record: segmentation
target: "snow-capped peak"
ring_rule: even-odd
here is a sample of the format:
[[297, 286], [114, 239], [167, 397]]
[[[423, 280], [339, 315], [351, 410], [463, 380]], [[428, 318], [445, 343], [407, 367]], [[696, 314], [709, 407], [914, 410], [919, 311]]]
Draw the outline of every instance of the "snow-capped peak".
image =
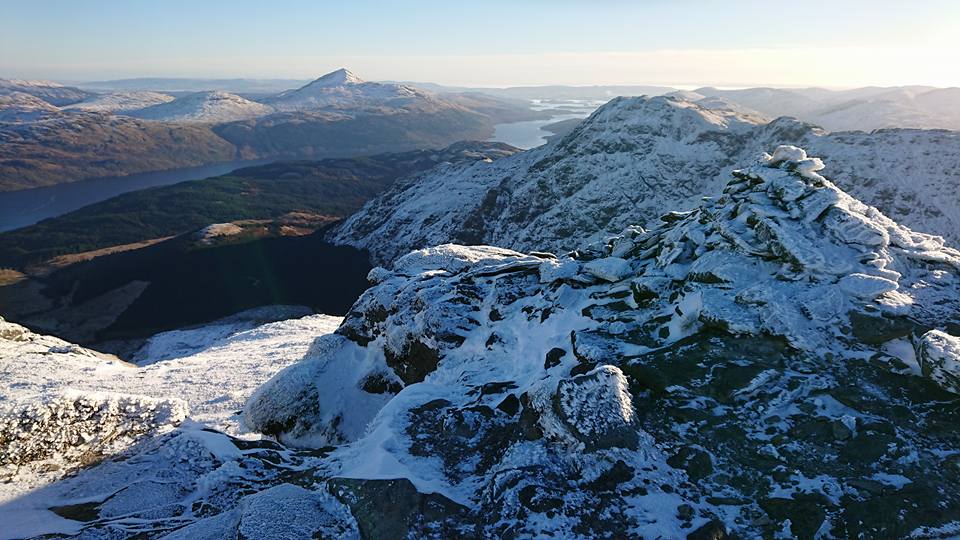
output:
[[372, 82], [365, 81], [347, 69], [342, 68], [325, 75], [300, 88], [286, 91], [265, 101], [280, 111], [302, 111], [329, 108], [344, 109], [363, 108], [369, 106], [404, 106], [418, 100], [426, 99], [428, 94], [412, 87], [400, 84]]
[[345, 68], [341, 68], [326, 74], [311, 82], [306, 86], [339, 86], [353, 84], [361, 84], [366, 82], [356, 74]]

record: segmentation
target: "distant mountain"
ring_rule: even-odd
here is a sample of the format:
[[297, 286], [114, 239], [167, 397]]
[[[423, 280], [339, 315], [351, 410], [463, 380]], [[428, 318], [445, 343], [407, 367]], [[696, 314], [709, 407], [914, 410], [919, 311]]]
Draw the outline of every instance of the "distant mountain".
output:
[[480, 93], [501, 98], [529, 100], [576, 100], [605, 101], [620, 96], [661, 95], [677, 90], [671, 87], [654, 85], [596, 85], [584, 86], [562, 85], [500, 87], [477, 87], [447, 86], [434, 83], [418, 82], [405, 82], [405, 84], [437, 93], [445, 94], [450, 93]]
[[218, 123], [240, 120], [262, 116], [272, 113], [273, 109], [266, 105], [248, 100], [236, 95], [220, 91], [210, 91], [208, 92], [199, 92], [138, 110], [125, 112], [129, 115], [142, 119], [172, 122], [195, 122]]
[[90, 97], [93, 94], [74, 87], [65, 86], [49, 81], [0, 79], [0, 95], [5, 95], [17, 92], [28, 94], [41, 99], [52, 105], [61, 106], [79, 102]]
[[130, 91], [96, 95], [74, 104], [62, 107], [66, 110], [76, 110], [102, 112], [124, 113], [129, 111], [133, 111], [173, 101], [174, 97], [163, 93], [148, 91]]
[[801, 119], [806, 119], [816, 111], [832, 101], [834, 93], [828, 91], [824, 92], [817, 92], [815, 97], [801, 90], [774, 88], [755, 88], [728, 90], [706, 87], [692, 91], [696, 95], [714, 98], [723, 98], [758, 112], [771, 118], [776, 118], [782, 116], [789, 116]]
[[465, 164], [437, 169], [397, 183], [331, 232], [331, 241], [369, 250], [375, 263], [386, 264], [413, 249], [444, 243], [489, 244], [515, 249], [548, 249], [561, 253], [587, 241], [602, 240], [632, 224], [649, 226], [667, 211], [693, 208], [703, 196], [718, 196], [724, 175], [737, 163], [756, 159], [763, 148], [789, 143], [801, 145], [828, 160], [827, 177], [837, 176], [842, 187], [916, 230], [943, 235], [954, 245], [960, 244], [960, 195], [956, 190], [960, 160], [960, 133], [942, 131], [888, 130], [875, 133], [826, 133], [814, 126], [784, 117], [769, 123], [735, 111], [703, 108], [695, 103], [672, 97], [618, 98], [605, 105], [559, 141], [491, 163]]
[[325, 75], [300, 88], [284, 92], [263, 101], [280, 111], [308, 111], [320, 109], [352, 109], [368, 107], [381, 107], [400, 108], [418, 105], [433, 99], [431, 94], [407, 85], [388, 83], [368, 82], [346, 69], [342, 68]]

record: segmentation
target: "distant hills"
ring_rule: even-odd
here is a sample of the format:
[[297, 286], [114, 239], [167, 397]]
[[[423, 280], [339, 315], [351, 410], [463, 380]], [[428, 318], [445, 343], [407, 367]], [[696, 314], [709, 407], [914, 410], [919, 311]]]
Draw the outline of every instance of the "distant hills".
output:
[[960, 88], [940, 88], [914, 86], [889, 88], [881, 87], [869, 87], [850, 90], [832, 91], [814, 88], [794, 89], [756, 88], [734, 90], [721, 90], [714, 88], [702, 88], [694, 91], [690, 97], [697, 95], [713, 98], [720, 97], [754, 110], [770, 118], [787, 115], [818, 125], [830, 131], [872, 130], [886, 128], [935, 128], [960, 130]]
[[496, 123], [543, 117], [524, 102], [481, 95], [440, 95], [400, 84], [367, 82], [343, 68], [298, 88], [252, 99], [218, 89], [173, 96], [160, 91], [171, 86], [163, 83], [148, 92], [132, 84], [117, 85], [111, 93], [100, 94], [42, 81], [0, 81], [0, 187], [0, 191], [22, 189], [105, 176], [116, 176], [241, 159], [343, 157], [444, 147], [460, 140], [483, 140], [490, 136]]
[[235, 94], [219, 91], [206, 91], [191, 94], [127, 113], [138, 118], [171, 122], [199, 122], [216, 123], [247, 119], [269, 114], [274, 111], [270, 106], [248, 100]]
[[[187, 167], [233, 160], [236, 153], [235, 147], [214, 133], [206, 125], [154, 122], [118, 115], [82, 111], [68, 112], [58, 110], [35, 121], [0, 123], [0, 191], [32, 188], [88, 178], [123, 175], [142, 172]], [[0, 110], [0, 118], [6, 114]]]
[[82, 101], [94, 95], [94, 93], [63, 85], [50, 81], [34, 80], [0, 79], [0, 95], [5, 95], [17, 92], [28, 94], [41, 99], [54, 106], [61, 106], [68, 105]]

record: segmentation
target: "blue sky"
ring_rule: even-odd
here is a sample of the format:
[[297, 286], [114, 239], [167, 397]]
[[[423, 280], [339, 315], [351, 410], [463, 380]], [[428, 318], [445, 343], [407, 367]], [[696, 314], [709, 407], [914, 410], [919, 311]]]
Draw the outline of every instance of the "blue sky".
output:
[[450, 84], [489, 85], [530, 84], [755, 84], [844, 86], [866, 84], [915, 84], [960, 85], [960, 70], [942, 63], [958, 60], [960, 3], [952, 0], [920, 0], [893, 2], [846, 0], [790, 2], [752, 1], [571, 0], [459, 1], [412, 0], [385, 2], [358, 0], [331, 2], [307, 1], [138, 0], [92, 1], [5, 0], [0, 6], [0, 76], [79, 80], [139, 76], [281, 77], [310, 78], [344, 65], [371, 79], [427, 80]]

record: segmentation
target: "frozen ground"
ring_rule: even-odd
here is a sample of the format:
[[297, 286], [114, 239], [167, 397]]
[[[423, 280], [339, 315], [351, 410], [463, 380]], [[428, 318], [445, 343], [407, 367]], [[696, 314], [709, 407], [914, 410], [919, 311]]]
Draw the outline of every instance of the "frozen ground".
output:
[[[12, 323], [0, 321], [0, 378], [5, 386], [0, 396], [0, 412], [8, 419], [34, 404], [56, 402], [66, 396], [101, 396], [103, 404], [125, 398], [124, 407], [138, 400], [149, 402], [150, 408], [171, 399], [183, 402], [183, 412], [189, 411], [188, 422], [196, 429], [211, 428], [231, 435], [257, 439], [260, 435], [246, 434], [240, 425], [237, 414], [253, 391], [281, 369], [301, 359], [317, 338], [334, 330], [342, 319], [324, 315], [304, 315], [304, 308], [272, 307], [272, 316], [302, 317], [259, 325], [265, 308], [246, 313], [260, 316], [236, 316], [196, 329], [171, 331], [154, 336], [133, 359], [137, 365], [91, 351], [49, 336], [38, 335]], [[0, 477], [0, 503], [61, 476], [70, 469], [69, 463], [50, 471], [54, 465], [45, 461], [42, 467], [23, 466]]]

